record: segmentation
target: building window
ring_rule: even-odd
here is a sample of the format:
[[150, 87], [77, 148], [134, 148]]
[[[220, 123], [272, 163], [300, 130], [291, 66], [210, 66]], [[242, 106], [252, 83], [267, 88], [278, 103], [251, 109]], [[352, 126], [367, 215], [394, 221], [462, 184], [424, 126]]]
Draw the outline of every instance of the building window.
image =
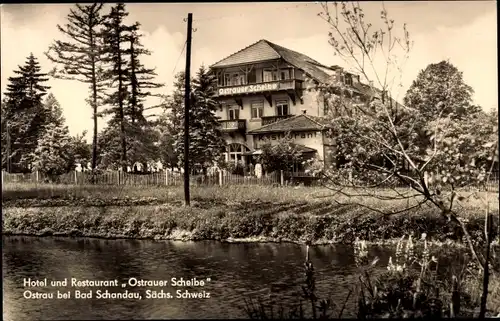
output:
[[223, 85], [226, 86], [231, 86], [246, 85], [247, 82], [246, 79], [245, 75], [240, 73], [234, 73], [230, 74], [226, 73], [225, 75], [224, 73], [224, 81]]
[[285, 70], [280, 70], [280, 80], [286, 80], [290, 79], [290, 70], [288, 69], [283, 69]]
[[243, 74], [239, 74], [238, 77], [239, 78], [238, 81], [238, 85], [245, 85], [247, 84], [245, 75]]
[[270, 69], [267, 69], [263, 70], [263, 82], [267, 82], [283, 80], [287, 80], [291, 78], [291, 74], [290, 69], [282, 69], [278, 70], [274, 69], [274, 70]]
[[247, 77], [248, 79], [248, 83], [251, 84], [255, 84], [257, 81], [257, 77], [255, 69], [253, 69], [248, 73]]
[[263, 82], [269, 82], [273, 81], [273, 71], [271, 70], [263, 70]]
[[280, 116], [285, 116], [289, 115], [289, 105], [287, 100], [279, 100], [281, 101], [276, 101], [277, 115]]
[[352, 86], [353, 84], [352, 75], [348, 74], [346, 74], [345, 77], [345, 84], [349, 86]]
[[230, 86], [231, 84], [231, 78], [230, 74], [226, 74], [228, 73], [224, 74], [224, 86]]
[[251, 118], [254, 119], [261, 118], [263, 115], [264, 110], [264, 106], [263, 101], [256, 101], [251, 103]]
[[227, 152], [229, 160], [230, 161], [236, 163], [239, 161], [243, 161], [244, 163], [243, 153], [248, 152], [249, 150], [245, 145], [237, 143], [232, 143], [227, 146]]
[[231, 120], [238, 120], [239, 118], [239, 106], [229, 106], [228, 109], [228, 119]]
[[241, 80], [239, 76], [239, 74], [235, 73], [236, 74], [232, 74], [231, 84], [232, 86], [239, 85], [240, 85], [240, 80]]

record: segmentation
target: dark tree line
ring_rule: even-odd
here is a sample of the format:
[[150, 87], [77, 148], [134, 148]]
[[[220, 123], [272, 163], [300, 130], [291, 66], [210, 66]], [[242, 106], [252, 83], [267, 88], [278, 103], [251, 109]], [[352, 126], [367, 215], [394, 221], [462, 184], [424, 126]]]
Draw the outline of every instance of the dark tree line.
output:
[[[157, 76], [155, 69], [144, 65], [142, 59], [152, 53], [141, 43], [142, 36], [140, 22], [128, 23], [126, 19], [129, 13], [123, 3], [113, 4], [106, 13], [106, 4], [77, 4], [71, 8], [64, 25], [56, 25], [62, 37], [53, 41], [45, 53], [46, 57], [54, 64], [54, 68], [44, 74], [35, 56], [30, 55], [26, 63], [15, 71], [16, 76], [9, 78], [9, 83], [2, 106], [2, 167], [11, 172], [27, 172], [38, 169], [55, 175], [73, 169], [76, 162], [81, 162], [84, 168], [90, 161], [90, 169], [126, 169], [134, 164], [161, 161], [165, 166], [178, 167], [182, 163], [184, 103], [183, 74], [179, 74], [174, 85], [174, 93], [169, 97], [158, 91], [164, 86], [155, 80]], [[218, 120], [215, 113], [217, 107], [214, 77], [203, 66], [193, 78], [190, 132], [191, 165], [206, 168], [219, 160], [225, 144], [218, 127]], [[91, 146], [85, 142], [85, 133], [71, 137], [65, 123], [61, 107], [53, 95], [47, 95], [50, 87], [44, 84], [51, 78], [87, 83], [89, 91], [86, 101], [92, 110], [93, 127]], [[148, 120], [144, 110], [163, 107], [164, 113], [154, 120]], [[162, 98], [162, 103], [154, 106], [148, 105], [151, 96]], [[102, 120], [106, 121], [106, 127], [99, 133], [97, 123]]]

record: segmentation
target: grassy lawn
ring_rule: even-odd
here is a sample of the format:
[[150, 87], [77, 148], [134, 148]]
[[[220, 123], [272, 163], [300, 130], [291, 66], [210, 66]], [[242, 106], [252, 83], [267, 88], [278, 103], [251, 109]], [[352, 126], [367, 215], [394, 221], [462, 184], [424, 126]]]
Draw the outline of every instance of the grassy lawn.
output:
[[[191, 198], [194, 204], [201, 203], [216, 203], [228, 205], [240, 202], [253, 202], [257, 203], [266, 202], [290, 203], [301, 202], [330, 202], [345, 204], [357, 204], [380, 210], [400, 210], [415, 204], [422, 198], [418, 197], [411, 199], [393, 199], [398, 196], [415, 194], [413, 190], [402, 188], [397, 190], [357, 191], [358, 197], [348, 197], [338, 194], [324, 187], [280, 187], [235, 185], [233, 186], [219, 186], [191, 187]], [[25, 202], [29, 204], [36, 204], [44, 200], [48, 201], [65, 200], [68, 205], [74, 204], [75, 201], [82, 200], [112, 205], [120, 201], [137, 202], [141, 204], [157, 204], [168, 203], [173, 204], [182, 203], [184, 199], [183, 186], [159, 187], [132, 186], [72, 185], [28, 184], [20, 184], [10, 183], [2, 187], [2, 202], [4, 206]], [[461, 202], [457, 209], [467, 215], [477, 213], [477, 209], [485, 206], [481, 201], [473, 197], [468, 197], [471, 192], [464, 192], [460, 194], [467, 199]], [[499, 206], [497, 193], [482, 192], [481, 196], [490, 202], [490, 210], [497, 211]], [[356, 193], [352, 191], [348, 192], [352, 195]], [[368, 193], [376, 197], [367, 196]]]
[[[424, 232], [440, 240], [461, 239], [460, 230], [441, 217], [435, 207], [427, 204], [396, 215], [383, 215], [369, 208], [385, 212], [399, 211], [413, 205], [418, 199], [393, 200], [389, 198], [397, 193], [389, 190], [378, 190], [375, 197], [362, 196], [350, 199], [341, 195], [331, 196], [333, 192], [325, 188], [297, 187], [225, 186], [191, 187], [192, 207], [183, 207], [183, 187], [97, 186], [8, 184], [3, 187], [4, 233], [47, 235], [53, 234], [114, 237], [213, 239], [219, 240], [249, 238], [298, 241], [309, 241], [318, 243], [339, 242], [351, 242], [357, 237], [370, 241], [377, 241], [397, 238], [407, 234], [419, 235]], [[476, 199], [470, 198], [461, 204], [461, 214], [469, 219], [470, 233], [480, 232], [484, 214], [483, 205]], [[400, 189], [397, 194], [412, 193], [410, 189]], [[498, 210], [498, 201], [490, 205], [491, 209]], [[492, 193], [484, 196], [494, 199], [497, 195]]]

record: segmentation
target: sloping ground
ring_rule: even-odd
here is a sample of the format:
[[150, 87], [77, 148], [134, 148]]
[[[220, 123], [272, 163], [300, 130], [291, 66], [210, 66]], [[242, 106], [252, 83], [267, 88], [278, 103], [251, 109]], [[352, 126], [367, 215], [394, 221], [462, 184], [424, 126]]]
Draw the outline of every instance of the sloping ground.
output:
[[[402, 214], [386, 216], [373, 212], [360, 206], [348, 205], [341, 206], [327, 200], [307, 201], [284, 201], [280, 202], [260, 201], [249, 201], [235, 202], [212, 199], [194, 199], [190, 208], [185, 208], [179, 200], [167, 202], [153, 198], [132, 199], [118, 198], [102, 200], [94, 198], [76, 198], [68, 199], [60, 198], [44, 199], [27, 198], [3, 200], [3, 234], [54, 235], [65, 235], [116, 238], [188, 239], [193, 240], [209, 239], [218, 240], [252, 239], [266, 241], [282, 241], [324, 243], [352, 243], [356, 237], [370, 241], [383, 241], [411, 234], [418, 237], [424, 232], [431, 238], [441, 241], [452, 240], [460, 241], [462, 237], [462, 229], [443, 218], [432, 208], [422, 208]], [[470, 232], [479, 243], [482, 239], [483, 221], [482, 214], [478, 212], [467, 223]], [[499, 223], [496, 218], [495, 227]]]

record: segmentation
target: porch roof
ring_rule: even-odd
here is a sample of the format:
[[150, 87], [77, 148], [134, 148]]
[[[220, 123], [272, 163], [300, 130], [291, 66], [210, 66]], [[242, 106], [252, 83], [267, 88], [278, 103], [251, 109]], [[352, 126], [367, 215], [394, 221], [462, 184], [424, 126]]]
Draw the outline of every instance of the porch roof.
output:
[[[298, 144], [294, 145], [296, 146], [299, 153], [303, 154], [308, 153], [317, 152], [317, 150], [316, 149], [305, 146], [303, 145]], [[262, 154], [262, 150], [260, 149], [258, 149], [256, 150], [244, 153], [242, 154], [247, 156], [252, 155], [260, 155]]]
[[284, 119], [278, 121], [261, 127], [253, 130], [248, 131], [248, 134], [254, 135], [261, 134], [277, 132], [286, 132], [309, 131], [320, 131], [324, 130], [328, 128], [328, 124], [327, 120], [321, 117], [317, 117], [311, 116], [304, 114], [299, 115]]

